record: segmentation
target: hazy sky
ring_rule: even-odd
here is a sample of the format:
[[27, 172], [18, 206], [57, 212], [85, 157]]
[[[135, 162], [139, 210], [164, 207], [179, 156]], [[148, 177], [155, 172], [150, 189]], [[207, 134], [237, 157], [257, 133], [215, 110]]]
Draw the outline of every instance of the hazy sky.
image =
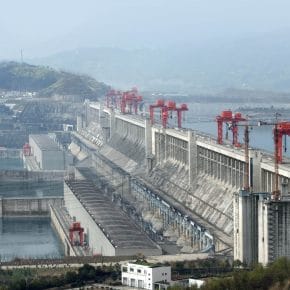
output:
[[166, 0], [38, 0], [0, 0], [1, 13], [0, 20], [0, 59], [14, 58], [19, 60], [21, 48], [25, 57], [44, 56], [59, 51], [90, 46], [113, 46], [129, 48], [158, 47], [185, 45], [201, 45], [213, 39], [233, 39], [273, 31], [290, 30], [290, 0]]

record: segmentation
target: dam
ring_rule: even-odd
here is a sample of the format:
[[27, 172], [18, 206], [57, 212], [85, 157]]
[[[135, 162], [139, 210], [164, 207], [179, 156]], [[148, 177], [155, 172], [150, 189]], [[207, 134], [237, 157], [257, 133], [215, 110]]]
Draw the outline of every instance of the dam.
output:
[[[178, 128], [165, 128], [157, 123], [152, 125], [146, 117], [133, 114], [125, 114], [99, 103], [85, 102], [84, 115], [77, 117], [77, 132], [72, 132], [70, 149], [74, 156], [79, 159], [79, 166], [87, 168], [85, 178], [93, 182], [95, 186], [110, 195], [112, 200], [122, 208], [154, 241], [159, 242], [164, 238], [176, 242], [183, 252], [210, 251], [226, 254], [233, 254], [234, 258], [246, 262], [258, 261], [266, 263], [282, 255], [290, 256], [288, 247], [290, 235], [288, 230], [289, 224], [288, 215], [290, 166], [285, 162], [279, 165], [278, 182], [282, 198], [277, 202], [272, 201], [269, 195], [274, 189], [275, 163], [271, 154], [255, 148], [250, 148], [247, 163], [245, 159], [245, 149], [226, 142], [219, 144], [215, 138], [194, 130]], [[248, 179], [250, 199], [243, 191], [245, 178]], [[249, 240], [254, 250], [248, 254]], [[252, 232], [247, 232], [247, 224], [251, 227]], [[279, 231], [275, 230], [274, 224], [279, 225]], [[246, 166], [250, 166], [246, 177]], [[282, 234], [284, 242], [279, 242]], [[252, 200], [247, 203], [247, 198]]]

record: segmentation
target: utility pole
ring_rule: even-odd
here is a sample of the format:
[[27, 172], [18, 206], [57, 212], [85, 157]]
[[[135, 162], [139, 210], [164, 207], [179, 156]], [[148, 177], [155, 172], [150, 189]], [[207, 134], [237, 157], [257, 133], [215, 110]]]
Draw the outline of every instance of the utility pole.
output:
[[275, 157], [275, 167], [274, 182], [273, 199], [275, 200], [279, 200], [280, 195], [279, 184], [279, 162], [278, 158], [279, 154], [279, 137], [278, 124], [276, 121], [276, 124], [274, 126], [274, 135]]
[[245, 162], [244, 179], [244, 189], [247, 191], [249, 191], [250, 187], [249, 186], [249, 127], [247, 123], [245, 126], [244, 137], [245, 149], [244, 147], [245, 153]]

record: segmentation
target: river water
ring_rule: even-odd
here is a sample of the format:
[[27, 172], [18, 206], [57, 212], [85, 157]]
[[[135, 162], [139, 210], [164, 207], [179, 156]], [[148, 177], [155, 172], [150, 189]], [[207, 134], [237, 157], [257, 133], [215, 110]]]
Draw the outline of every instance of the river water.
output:
[[[254, 117], [252, 111], [246, 112], [248, 111], [243, 112], [243, 115], [249, 115], [250, 123], [257, 124], [257, 118], [260, 120], [264, 120], [275, 119], [275, 113], [285, 109], [289, 111], [289, 115], [283, 112], [279, 118], [280, 121], [286, 120], [290, 120], [290, 104], [288, 103], [278, 104], [269, 102], [271, 103], [212, 103], [208, 104], [200, 103], [189, 103], [189, 112], [186, 112], [183, 124], [183, 127], [193, 129], [213, 135], [216, 139], [217, 135], [217, 124], [215, 120], [215, 117], [225, 110], [229, 109], [235, 112], [239, 112], [241, 107], [253, 108], [261, 108], [261, 113], [264, 108], [268, 108], [271, 112], [267, 114], [255, 114]], [[263, 149], [267, 151], [274, 152], [273, 126], [262, 126], [260, 127], [254, 126], [250, 128], [250, 147]], [[287, 150], [287, 143], [290, 143], [289, 137], [287, 137], [283, 145], [284, 149], [284, 155], [290, 158], [290, 150]], [[239, 141], [243, 144], [244, 127], [239, 127]], [[174, 115], [173, 116], [172, 124], [176, 122]], [[229, 132], [229, 140], [231, 137], [231, 132]]]
[[[11, 260], [15, 258], [55, 258], [62, 257], [64, 254], [61, 243], [56, 233], [52, 227], [49, 218], [0, 218], [0, 260]], [[30, 182], [22, 181], [20, 182], [4, 182], [0, 183], [0, 195], [4, 197], [15, 197], [19, 196], [24, 197], [60, 196], [63, 195], [63, 182]], [[15, 169], [19, 170], [23, 169], [23, 162], [19, 159], [14, 159], [0, 159], [0, 169]]]

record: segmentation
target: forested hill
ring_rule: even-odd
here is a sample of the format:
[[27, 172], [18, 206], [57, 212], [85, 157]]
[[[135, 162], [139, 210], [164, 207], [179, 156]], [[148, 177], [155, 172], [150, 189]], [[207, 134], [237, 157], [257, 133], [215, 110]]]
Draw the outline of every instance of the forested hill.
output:
[[84, 97], [82, 98], [96, 99], [106, 93], [109, 87], [103, 83], [97, 81], [89, 76], [73, 74], [61, 71], [58, 71], [48, 67], [42, 66], [37, 66], [24, 63], [10, 62], [2, 62], [0, 65], [0, 90], [6, 90], [13, 91], [15, 90], [37, 92], [39, 96], [48, 97], [55, 95], [76, 95]]

